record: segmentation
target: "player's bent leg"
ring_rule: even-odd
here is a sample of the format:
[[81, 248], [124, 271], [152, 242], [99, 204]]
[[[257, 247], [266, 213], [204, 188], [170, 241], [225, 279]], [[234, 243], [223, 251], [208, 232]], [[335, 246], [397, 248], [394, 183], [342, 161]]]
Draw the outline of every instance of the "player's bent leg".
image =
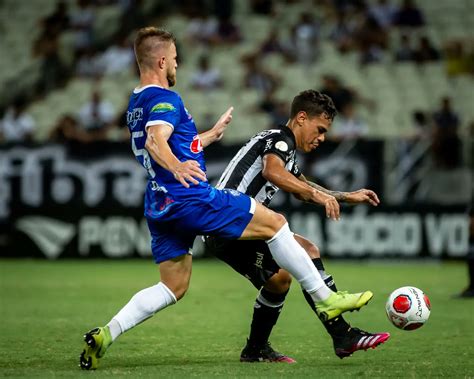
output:
[[[363, 306], [372, 298], [373, 294], [369, 291], [362, 293], [353, 294], [345, 293], [334, 293], [326, 284], [306, 252], [296, 240], [287, 223], [283, 216], [279, 215], [260, 204], [256, 204], [254, 216], [245, 230], [241, 238], [265, 238], [270, 233], [274, 233], [272, 237], [266, 241], [272, 255], [274, 259], [280, 267], [286, 269], [300, 284], [308, 293], [317, 305], [316, 309], [323, 320], [332, 319], [347, 311], [359, 310]], [[285, 224], [281, 225], [285, 220]]]
[[263, 239], [265, 240], [273, 258], [280, 267], [287, 270], [307, 291], [315, 297], [315, 301], [328, 298], [332, 291], [325, 284], [304, 249], [299, 245], [289, 227], [284, 217], [268, 209], [262, 205], [257, 203], [253, 217], [242, 234], [240, 239]]

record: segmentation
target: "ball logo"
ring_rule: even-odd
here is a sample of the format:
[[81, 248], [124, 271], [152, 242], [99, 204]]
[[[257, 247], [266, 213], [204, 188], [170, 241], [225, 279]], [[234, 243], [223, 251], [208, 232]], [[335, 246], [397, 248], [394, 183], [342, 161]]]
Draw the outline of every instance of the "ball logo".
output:
[[202, 151], [203, 149], [202, 143], [198, 135], [196, 135], [190, 145], [190, 151], [196, 154]]
[[405, 295], [398, 295], [393, 301], [393, 307], [397, 313], [405, 313], [410, 309], [411, 305], [411, 300], [409, 296]]

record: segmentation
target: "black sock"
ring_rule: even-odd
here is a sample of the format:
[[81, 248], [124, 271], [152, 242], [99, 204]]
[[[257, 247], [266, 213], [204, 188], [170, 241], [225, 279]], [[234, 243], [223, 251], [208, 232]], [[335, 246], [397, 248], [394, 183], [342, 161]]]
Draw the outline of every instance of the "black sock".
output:
[[282, 294], [278, 294], [270, 292], [262, 288], [255, 302], [253, 316], [248, 344], [254, 346], [262, 346], [267, 342], [273, 328], [277, 321], [283, 307], [285, 298], [288, 292], [288, 291]]
[[[350, 326], [344, 319], [342, 315], [333, 319], [322, 322], [324, 326], [328, 332], [333, 338], [340, 336], [344, 334], [349, 330]], [[318, 270], [320, 272], [321, 276], [326, 284], [332, 291], [337, 292], [337, 288], [333, 279], [331, 275], [328, 275], [325, 271], [323, 263], [320, 258], [315, 258], [311, 260], [315, 266]], [[313, 300], [309, 294], [303, 289], [303, 293], [306, 300], [315, 313], [317, 314], [315, 305]]]
[[313, 264], [314, 264], [318, 271], [325, 271], [324, 265], [321, 259], [322, 258], [315, 258], [313, 259], [312, 260]]
[[323, 324], [327, 331], [331, 336], [332, 338], [336, 338], [344, 336], [350, 328], [351, 326], [345, 320], [342, 315], [330, 320], [324, 321]]

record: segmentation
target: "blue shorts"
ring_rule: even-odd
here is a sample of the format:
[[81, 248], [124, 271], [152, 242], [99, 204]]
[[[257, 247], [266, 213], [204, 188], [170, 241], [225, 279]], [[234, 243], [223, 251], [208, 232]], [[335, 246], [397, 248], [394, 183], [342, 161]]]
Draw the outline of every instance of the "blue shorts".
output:
[[253, 216], [256, 205], [255, 200], [246, 195], [234, 190], [226, 189], [222, 190], [214, 189], [211, 197], [204, 199], [194, 199], [173, 203], [169, 210], [164, 216], [154, 219], [147, 217], [148, 226], [152, 237], [151, 248], [156, 264], [191, 252], [194, 240], [197, 235], [208, 235], [217, 236], [228, 239], [238, 239], [242, 234]]

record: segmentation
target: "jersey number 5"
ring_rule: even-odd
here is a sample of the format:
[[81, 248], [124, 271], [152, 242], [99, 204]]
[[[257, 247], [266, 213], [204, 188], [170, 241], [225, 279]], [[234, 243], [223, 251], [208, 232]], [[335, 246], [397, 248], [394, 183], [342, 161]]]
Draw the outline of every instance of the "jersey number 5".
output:
[[[149, 154], [147, 150], [143, 148], [139, 149], [136, 145], [135, 139], [140, 138], [144, 136], [144, 131], [137, 131], [132, 133], [132, 138], [131, 140], [132, 150], [134, 154], [141, 162], [143, 166], [147, 171], [148, 175], [150, 179], [154, 179], [156, 174], [152, 167], [150, 158]], [[153, 190], [159, 190], [167, 192], [164, 188], [159, 186], [156, 181], [152, 180], [151, 182]], [[139, 159], [140, 156], [143, 159]]]

